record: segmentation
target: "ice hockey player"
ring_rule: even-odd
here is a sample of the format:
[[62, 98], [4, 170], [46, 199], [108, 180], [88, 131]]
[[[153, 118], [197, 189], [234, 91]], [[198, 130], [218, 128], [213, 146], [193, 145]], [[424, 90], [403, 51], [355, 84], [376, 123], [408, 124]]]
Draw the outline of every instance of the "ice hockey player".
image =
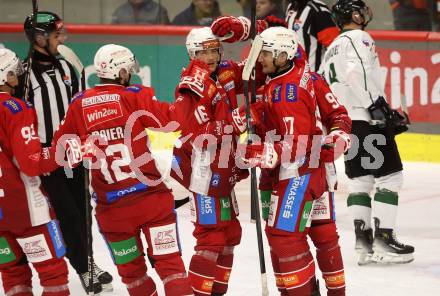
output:
[[280, 26], [267, 29], [260, 34], [263, 41], [263, 46], [258, 59], [262, 66], [263, 72], [270, 77], [264, 89], [265, 110], [262, 127], [268, 131], [274, 130], [275, 134], [260, 135], [265, 142], [248, 145], [246, 149], [246, 160], [260, 167], [274, 169], [273, 186], [268, 221], [266, 227], [266, 233], [271, 250], [272, 264], [275, 273], [279, 275], [278, 282], [282, 281], [285, 288], [282, 295], [316, 295], [315, 267], [312, 255], [307, 244], [308, 218], [312, 209], [313, 200], [322, 196], [327, 187], [324, 164], [319, 163], [312, 165], [312, 159], [317, 157], [311, 157], [312, 143], [318, 141], [318, 149], [321, 145], [322, 131], [318, 125], [317, 116], [317, 108], [310, 71], [305, 67], [294, 66], [294, 60], [298, 45], [297, 34], [293, 31]]
[[[325, 162], [327, 183], [328, 190], [318, 199], [314, 201], [311, 213], [311, 226], [308, 234], [312, 240], [316, 248], [316, 260], [321, 271], [327, 288], [327, 296], [340, 296], [345, 295], [345, 278], [343, 262], [340, 247], [338, 241], [338, 235], [336, 225], [336, 218], [334, 204], [334, 192], [337, 186], [336, 172], [333, 161], [341, 156], [344, 151], [350, 145], [349, 140], [349, 135], [351, 128], [351, 121], [344, 106], [340, 105], [338, 101], [323, 78], [316, 73], [312, 73], [311, 76], [312, 81], [319, 114], [318, 119], [322, 124], [324, 133], [328, 135], [322, 141], [325, 147], [325, 150], [320, 153], [320, 161]], [[272, 184], [273, 170], [267, 169], [262, 169], [259, 185], [260, 190], [263, 214], [263, 219], [267, 220], [272, 189]], [[306, 62], [306, 54], [299, 44], [297, 54], [294, 60], [296, 66], [303, 67]], [[279, 290], [282, 294], [285, 289], [281, 274], [276, 274], [277, 280], [277, 285]], [[327, 143], [338, 143], [339, 147], [332, 145], [325, 145]]]
[[47, 201], [47, 197], [41, 186], [40, 174], [52, 171], [58, 167], [55, 161], [51, 161], [47, 158], [54, 155], [41, 148], [40, 140], [36, 133], [36, 115], [33, 107], [14, 97], [14, 89], [18, 84], [18, 77], [23, 69], [17, 56], [10, 50], [3, 48], [0, 51], [0, 191], [0, 269], [5, 295], [32, 296], [32, 273], [28, 263], [29, 261], [38, 273], [44, 296], [65, 296], [70, 295], [68, 285], [68, 269], [64, 259], [65, 251], [64, 241], [53, 210]]
[[[28, 99], [33, 105], [37, 113], [38, 125], [37, 132], [44, 148], [50, 146], [53, 134], [64, 117], [74, 94], [79, 91], [79, 80], [73, 66], [67, 61], [59, 57], [57, 46], [65, 41], [67, 35], [63, 20], [57, 14], [46, 11], [38, 11], [36, 18], [36, 24], [33, 23], [33, 15], [29, 15], [24, 22], [24, 28], [26, 36], [32, 47], [32, 69], [30, 69], [29, 82], [29, 95]], [[112, 276], [95, 264], [94, 271], [96, 276], [92, 287], [89, 286], [89, 280], [87, 248], [87, 231], [85, 205], [86, 199], [84, 171], [82, 167], [72, 169], [72, 176], [67, 177], [62, 167], [49, 174], [41, 176], [42, 185], [47, 194], [59, 220], [61, 229], [67, 246], [66, 255], [70, 264], [75, 270], [79, 277], [85, 291], [98, 293], [104, 290], [108, 291], [112, 289]], [[16, 94], [21, 99], [25, 94]], [[21, 77], [24, 81], [25, 74]], [[25, 85], [22, 80], [21, 86]]]
[[[178, 121], [181, 125], [181, 139], [192, 135], [190, 139], [174, 149], [172, 177], [193, 193], [190, 200], [195, 229], [193, 233], [196, 239], [195, 253], [190, 262], [189, 275], [195, 295], [226, 295], [230, 273], [232, 269], [235, 246], [239, 244], [241, 237], [241, 227], [237, 218], [238, 209], [233, 188], [238, 181], [248, 176], [248, 171], [237, 168], [235, 160], [237, 142], [235, 137], [246, 130], [246, 123], [244, 117], [244, 108], [238, 108], [237, 95], [243, 92], [243, 83], [241, 76], [244, 65], [229, 61], [222, 61], [222, 48], [219, 40], [208, 27], [192, 29], [187, 37], [186, 46], [191, 63], [182, 73], [180, 82], [176, 90], [176, 108], [187, 110]], [[200, 145], [205, 137], [211, 143]]]
[[155, 262], [155, 269], [163, 283], [166, 295], [174, 296], [181, 295], [193, 295], [181, 256], [174, 209], [174, 200], [170, 189], [165, 185], [148, 148], [149, 140], [144, 128], [169, 127], [169, 104], [158, 102], [152, 88], [140, 86], [129, 86], [131, 74], [140, 70], [135, 57], [129, 49], [118, 45], [109, 44], [101, 47], [97, 52], [94, 59], [94, 66], [101, 83], [92, 88], [77, 94], [69, 107], [64, 121], [54, 136], [54, 142], [66, 134], [75, 134], [82, 138], [92, 135], [98, 137], [96, 159], [92, 159], [91, 183], [97, 203], [96, 216], [99, 228], [107, 243], [118, 272], [130, 295], [134, 296], [157, 295], [156, 286], [152, 278], [148, 276], [140, 233], [144, 233], [148, 246], [148, 254]]
[[[346, 157], [345, 162], [345, 172], [349, 179], [349, 193], [347, 204], [354, 219], [354, 223], [356, 239], [356, 249], [359, 254], [358, 264], [362, 265], [374, 261], [386, 263], [406, 263], [413, 260], [414, 247], [400, 243], [396, 238], [395, 233], [398, 199], [398, 193], [403, 184], [402, 164], [394, 136], [406, 129], [405, 120], [397, 111], [391, 110], [385, 99], [383, 87], [380, 78], [381, 71], [374, 40], [364, 30], [372, 17], [371, 9], [362, 0], [338, 0], [332, 9], [339, 27], [343, 30], [330, 46], [325, 55], [324, 66], [325, 76], [334, 94], [347, 109], [349, 115], [353, 121], [352, 128], [352, 133], [359, 140], [359, 151], [349, 151], [350, 158]], [[374, 200], [374, 223], [375, 227], [374, 240], [371, 220], [372, 216], [372, 199], [369, 194], [375, 189]], [[367, 149], [366, 144], [371, 146], [370, 151], [378, 151], [377, 155], [371, 155]], [[378, 141], [366, 142], [370, 136], [375, 136]], [[363, 158], [369, 158], [368, 162], [364, 164]]]

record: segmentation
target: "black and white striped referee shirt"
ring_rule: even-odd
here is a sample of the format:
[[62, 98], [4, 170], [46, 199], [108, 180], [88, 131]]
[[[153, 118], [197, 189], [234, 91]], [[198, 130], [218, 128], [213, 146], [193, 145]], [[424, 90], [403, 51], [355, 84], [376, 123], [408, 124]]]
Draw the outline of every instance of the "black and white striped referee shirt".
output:
[[33, 62], [30, 80], [29, 102], [33, 104], [38, 118], [38, 135], [43, 146], [50, 146], [53, 135], [64, 117], [73, 95], [79, 91], [79, 84], [77, 75], [72, 65], [63, 59], [58, 59], [59, 64], [56, 67], [54, 64], [48, 65], [41, 64], [36, 61]]
[[286, 21], [288, 24], [288, 28], [295, 30], [298, 34], [300, 43], [304, 48], [308, 56], [308, 60], [312, 71], [318, 71], [325, 52], [325, 48], [329, 46], [334, 39], [338, 36], [339, 30], [333, 20], [329, 9], [326, 4], [318, 0], [301, 1], [295, 0], [291, 0], [286, 11]]

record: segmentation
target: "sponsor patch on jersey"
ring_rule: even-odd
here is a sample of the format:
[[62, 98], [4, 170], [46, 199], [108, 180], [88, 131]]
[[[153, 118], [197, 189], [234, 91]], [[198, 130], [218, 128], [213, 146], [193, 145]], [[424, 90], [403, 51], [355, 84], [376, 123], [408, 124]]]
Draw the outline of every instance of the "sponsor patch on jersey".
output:
[[12, 114], [15, 114], [21, 111], [22, 111], [22, 107], [15, 99], [12, 98], [5, 100], [3, 103], [4, 106], [10, 110]]
[[54, 258], [51, 252], [45, 237], [42, 233], [37, 235], [25, 238], [17, 238], [17, 242], [19, 243], [29, 262], [36, 263], [48, 260]]
[[12, 248], [5, 237], [0, 237], [0, 264], [4, 264], [12, 262], [15, 260], [16, 260], [16, 256]]
[[278, 217], [276, 228], [286, 231], [290, 232], [294, 232], [296, 228], [300, 214], [301, 206], [304, 199], [305, 192], [307, 188], [310, 178], [310, 174], [308, 174], [303, 176], [291, 178], [285, 191], [282, 201]]
[[119, 102], [120, 100], [120, 95], [118, 94], [105, 94], [101, 95], [98, 95], [86, 98], [83, 100], [82, 101], [82, 107], [86, 107], [88, 106], [95, 105], [108, 102]]
[[208, 97], [212, 97], [215, 92], [217, 91], [217, 87], [215, 85], [211, 84], [208, 90]]
[[276, 213], [278, 206], [279, 197], [275, 194], [272, 193], [270, 200], [268, 218], [268, 226], [273, 228], [275, 220], [276, 216]]
[[223, 221], [230, 221], [231, 219], [231, 203], [228, 197], [223, 197], [219, 199], [220, 203], [220, 220]]
[[131, 85], [131, 86], [126, 87], [126, 91], [127, 90], [134, 93], [138, 93], [143, 89], [139, 86], [135, 85]]
[[217, 223], [216, 216], [216, 212], [215, 199], [212, 197], [207, 196], [199, 194], [197, 194], [198, 216], [198, 220], [199, 224], [204, 225], [216, 224]]
[[300, 220], [299, 231], [302, 232], [306, 229], [305, 228], [309, 226], [311, 221], [311, 212], [313, 204], [313, 201], [307, 201], [304, 206], [304, 207]]
[[315, 200], [313, 206], [312, 214], [312, 218], [313, 220], [317, 220], [330, 219], [330, 210], [329, 197], [329, 193], [325, 192], [320, 198]]
[[229, 67], [230, 65], [229, 61], [222, 61], [220, 62], [218, 67], [221, 68]]
[[175, 222], [171, 224], [155, 227], [150, 227], [150, 235], [153, 255], [159, 255], [170, 254], [174, 253], [179, 252], [179, 247], [176, 226]]
[[218, 187], [220, 183], [220, 175], [218, 174], [213, 174], [211, 178], [211, 186], [214, 187]]
[[287, 82], [285, 91], [286, 91], [285, 95], [287, 103], [288, 102], [296, 102], [297, 100], [297, 86], [296, 84], [288, 83]]
[[52, 244], [54, 248], [55, 252], [57, 258], [60, 258], [65, 255], [66, 252], [60, 229], [57, 222], [53, 220], [47, 224], [48, 231], [50, 236], [52, 240]]
[[229, 91], [235, 88], [235, 83], [233, 80], [229, 82], [224, 85], [224, 87], [225, 91]]
[[141, 255], [138, 248], [136, 238], [134, 237], [129, 238], [129, 239], [117, 242], [108, 242], [109, 247], [110, 247], [115, 264], [119, 265], [128, 263], [132, 261]]
[[66, 85], [70, 86], [72, 85], [72, 81], [70, 77], [66, 75], [63, 77], [63, 81]]
[[116, 191], [107, 192], [106, 195], [107, 201], [108, 203], [112, 203], [119, 199], [131, 194], [138, 192], [141, 192], [147, 190], [148, 186], [142, 183], [138, 183], [130, 187], [121, 189]]
[[226, 70], [224, 71], [218, 76], [218, 80], [221, 82], [225, 82], [229, 80], [234, 79], [234, 72], [231, 70]]
[[272, 92], [272, 102], [275, 103], [280, 102], [281, 100], [282, 94], [281, 89], [282, 91], [282, 84], [280, 84], [275, 86]]
[[91, 106], [83, 108], [83, 117], [87, 128], [89, 129], [94, 126], [109, 121], [114, 120], [123, 116], [122, 109], [119, 102], [110, 102]]

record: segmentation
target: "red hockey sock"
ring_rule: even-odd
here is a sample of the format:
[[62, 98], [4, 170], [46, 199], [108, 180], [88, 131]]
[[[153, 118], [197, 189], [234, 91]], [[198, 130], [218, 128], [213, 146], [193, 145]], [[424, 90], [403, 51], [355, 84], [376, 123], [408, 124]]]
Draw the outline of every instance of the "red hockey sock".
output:
[[189, 279], [186, 272], [184, 264], [179, 254], [178, 253], [165, 256], [155, 256], [155, 267], [156, 271], [163, 282], [164, 286], [165, 293], [167, 296], [182, 295], [190, 295], [193, 293]]
[[335, 223], [330, 223], [311, 227], [309, 234], [317, 250], [316, 259], [323, 276], [328, 291], [327, 296], [345, 296], [345, 279], [343, 262], [340, 247], [338, 243], [338, 236]]
[[306, 253], [304, 253], [288, 257], [279, 258], [279, 265], [285, 287], [287, 291], [287, 295], [302, 296], [310, 296], [314, 290], [315, 274], [315, 267], [312, 255], [308, 250]]
[[215, 272], [217, 267], [217, 263], [218, 253], [206, 250], [196, 251], [191, 260], [189, 270], [189, 278], [195, 295], [211, 295], [215, 276]]
[[232, 246], [228, 246], [223, 248], [223, 253], [218, 256], [214, 282], [212, 290], [212, 293], [220, 294], [226, 294], [228, 287], [228, 283], [230, 275], [232, 269], [234, 254], [233, 255], [234, 247]]
[[136, 280], [130, 283], [126, 284], [127, 288], [128, 291], [130, 296], [145, 296], [147, 295], [156, 296], [158, 295], [154, 281], [146, 274], [143, 277]]
[[10, 293], [14, 292], [18, 293], [13, 295], [27, 296], [32, 295], [32, 273], [30, 268], [25, 259], [24, 264], [20, 262], [18, 265], [8, 267], [4, 266], [0, 266], [0, 268], [4, 290], [6, 293]]
[[275, 253], [271, 251], [271, 259], [274, 273], [276, 281], [276, 285], [281, 296], [288, 296], [287, 291], [285, 287], [283, 278], [282, 274], [280, 270], [279, 264], [279, 260]]

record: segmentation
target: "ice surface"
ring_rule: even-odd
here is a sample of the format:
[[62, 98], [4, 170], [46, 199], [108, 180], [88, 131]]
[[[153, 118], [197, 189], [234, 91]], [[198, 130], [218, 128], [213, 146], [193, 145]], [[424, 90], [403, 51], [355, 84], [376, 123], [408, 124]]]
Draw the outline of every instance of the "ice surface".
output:
[[[415, 246], [415, 261], [409, 264], [402, 265], [376, 266], [365, 266], [361, 267], [356, 264], [356, 256], [354, 250], [354, 233], [351, 218], [346, 207], [347, 185], [346, 178], [343, 172], [343, 163], [338, 160], [339, 181], [339, 190], [336, 194], [337, 223], [345, 266], [347, 286], [347, 295], [360, 296], [433, 296], [440, 295], [440, 164], [418, 163], [404, 163], [404, 186], [400, 194], [397, 229], [399, 240]], [[260, 279], [255, 224], [249, 223], [250, 196], [249, 192], [250, 184], [249, 179], [237, 185], [236, 192], [240, 208], [240, 219], [243, 229], [242, 243], [237, 247], [234, 268], [231, 275], [230, 286], [228, 295], [235, 296], [261, 295]], [[128, 295], [117, 274], [116, 269], [112, 262], [105, 244], [96, 227], [96, 222], [93, 229], [94, 233], [94, 245], [95, 259], [100, 267], [109, 271], [114, 275], [114, 292], [102, 295]], [[178, 209], [179, 226], [184, 260], [187, 267], [193, 251], [194, 241], [191, 233], [193, 229], [190, 219], [188, 205]], [[72, 295], [84, 295], [80, 282], [73, 269], [69, 267], [69, 285]], [[278, 295], [276, 289], [266, 242], [265, 240], [266, 262], [270, 295]], [[183, 197], [188, 194], [184, 189], [175, 183], [171, 181], [176, 196]], [[150, 267], [149, 272], [155, 280], [158, 287], [159, 295], [164, 295], [162, 286], [154, 271]], [[34, 273], [34, 291], [37, 296], [41, 293], [37, 277]], [[327, 295], [321, 279], [321, 295]]]

